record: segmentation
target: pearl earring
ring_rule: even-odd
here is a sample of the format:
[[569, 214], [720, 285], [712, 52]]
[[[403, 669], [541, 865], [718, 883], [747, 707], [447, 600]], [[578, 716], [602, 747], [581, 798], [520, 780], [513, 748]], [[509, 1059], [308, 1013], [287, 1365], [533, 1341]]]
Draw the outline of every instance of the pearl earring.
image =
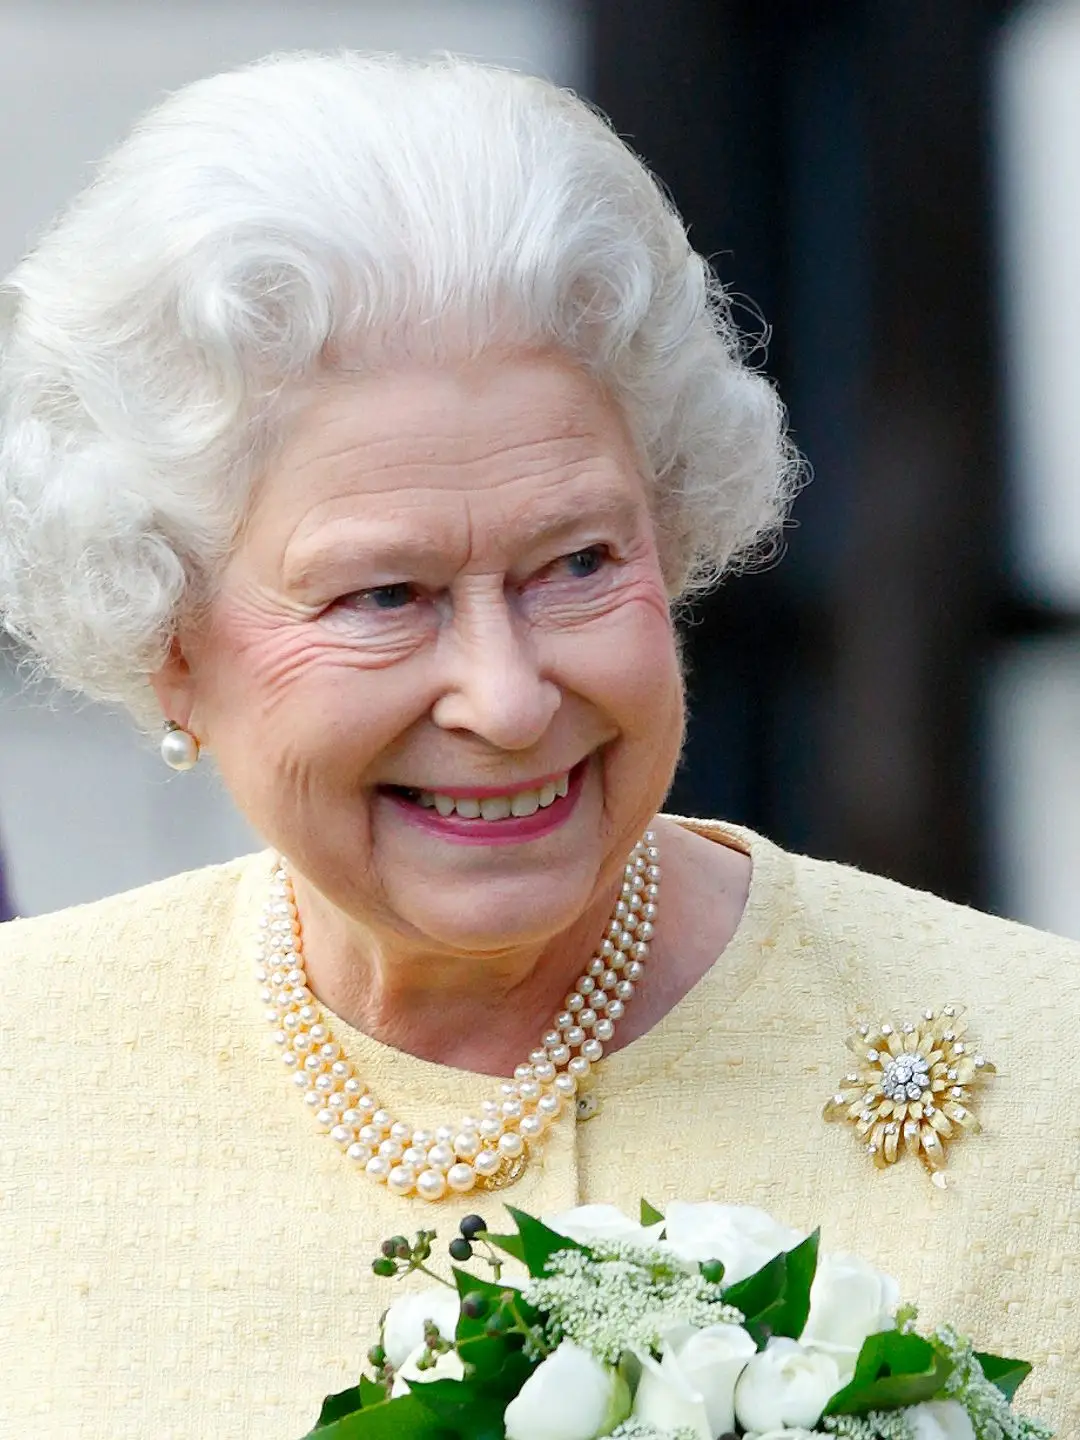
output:
[[166, 765], [177, 771], [185, 771], [194, 767], [199, 760], [200, 746], [197, 738], [188, 731], [170, 720], [165, 722], [164, 727], [165, 732], [160, 743], [161, 756]]

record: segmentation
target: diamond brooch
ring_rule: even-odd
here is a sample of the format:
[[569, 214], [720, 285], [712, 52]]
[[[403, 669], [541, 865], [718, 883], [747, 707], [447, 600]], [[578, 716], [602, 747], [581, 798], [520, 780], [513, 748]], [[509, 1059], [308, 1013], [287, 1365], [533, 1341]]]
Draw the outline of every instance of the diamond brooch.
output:
[[857, 1057], [856, 1067], [844, 1077], [822, 1111], [827, 1121], [846, 1121], [852, 1125], [877, 1168], [891, 1166], [906, 1153], [921, 1162], [935, 1184], [944, 1189], [948, 1146], [963, 1131], [979, 1133], [980, 1127], [971, 1103], [983, 1081], [996, 1069], [969, 1041], [962, 1007], [949, 1004], [939, 1011], [925, 1010], [917, 1023], [861, 1023], [846, 1043]]

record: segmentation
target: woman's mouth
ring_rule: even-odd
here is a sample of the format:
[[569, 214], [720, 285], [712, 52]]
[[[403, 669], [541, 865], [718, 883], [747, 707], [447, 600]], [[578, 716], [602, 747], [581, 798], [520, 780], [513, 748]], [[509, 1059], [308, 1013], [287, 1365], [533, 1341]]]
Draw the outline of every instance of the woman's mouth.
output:
[[463, 786], [442, 790], [392, 786], [381, 787], [383, 793], [397, 804], [402, 813], [424, 828], [465, 843], [496, 843], [531, 839], [557, 828], [571, 813], [579, 796], [587, 762], [582, 760], [570, 770], [500, 792], [491, 787], [478, 787], [470, 793]]

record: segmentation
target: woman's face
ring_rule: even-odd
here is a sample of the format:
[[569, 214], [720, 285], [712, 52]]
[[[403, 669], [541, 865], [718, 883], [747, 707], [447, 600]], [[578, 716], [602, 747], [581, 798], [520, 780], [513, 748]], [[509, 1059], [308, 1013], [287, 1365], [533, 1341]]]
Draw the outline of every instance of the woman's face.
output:
[[208, 619], [185, 635], [164, 682], [170, 715], [187, 723], [210, 749], [244, 814], [308, 882], [348, 915], [438, 949], [494, 951], [555, 936], [607, 887], [667, 792], [682, 739], [682, 686], [645, 486], [618, 411], [593, 382], [562, 359], [533, 355], [326, 383], [301, 414], [283, 452], [265, 477]]

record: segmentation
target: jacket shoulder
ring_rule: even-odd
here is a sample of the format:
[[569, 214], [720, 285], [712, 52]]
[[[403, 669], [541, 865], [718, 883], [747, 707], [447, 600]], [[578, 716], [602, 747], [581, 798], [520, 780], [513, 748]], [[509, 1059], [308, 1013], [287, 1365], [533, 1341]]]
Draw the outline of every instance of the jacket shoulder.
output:
[[0, 974], [8, 967], [47, 966], [51, 958], [81, 956], [86, 960], [132, 952], [151, 936], [169, 941], [170, 947], [206, 933], [232, 908], [238, 888], [263, 857], [254, 855], [183, 873], [118, 894], [37, 917], [12, 920], [0, 926]]

